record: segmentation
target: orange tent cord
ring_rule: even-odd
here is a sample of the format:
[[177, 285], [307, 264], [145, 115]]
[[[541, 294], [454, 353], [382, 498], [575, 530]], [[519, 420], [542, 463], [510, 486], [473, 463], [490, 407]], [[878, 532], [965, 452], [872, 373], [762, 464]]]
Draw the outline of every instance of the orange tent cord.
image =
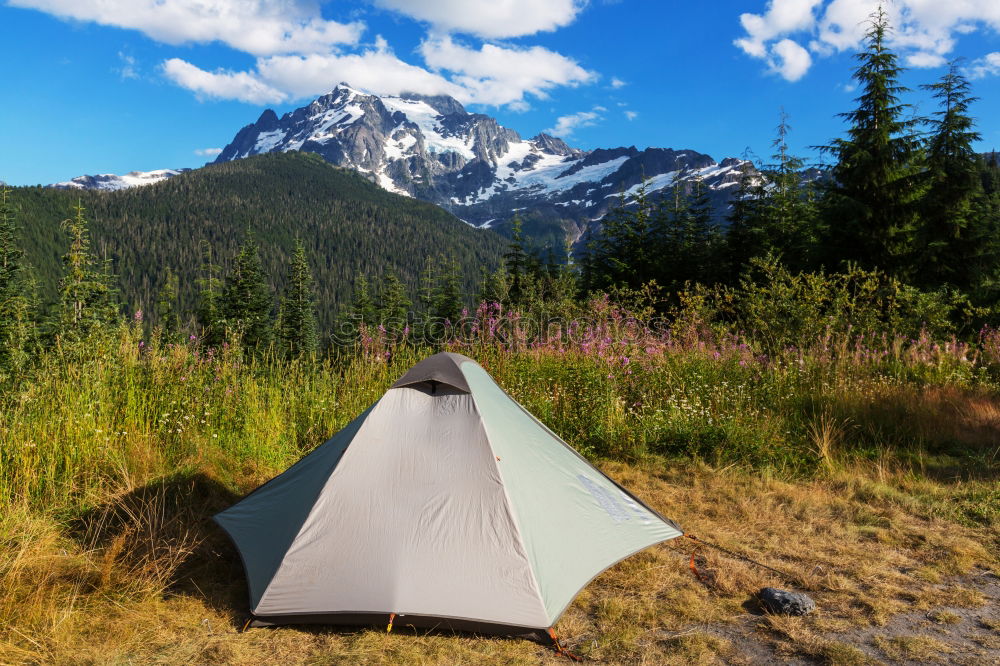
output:
[[564, 649], [560, 643], [553, 629], [551, 627], [547, 630], [549, 636], [553, 642], [554, 649], [557, 655], [563, 656], [573, 661], [582, 662], [582, 658]]

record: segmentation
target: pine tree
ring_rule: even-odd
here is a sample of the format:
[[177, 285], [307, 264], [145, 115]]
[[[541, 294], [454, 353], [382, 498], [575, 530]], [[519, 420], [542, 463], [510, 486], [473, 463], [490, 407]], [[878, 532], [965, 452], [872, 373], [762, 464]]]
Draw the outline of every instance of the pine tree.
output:
[[510, 281], [510, 277], [505, 267], [502, 266], [493, 271], [489, 271], [484, 267], [480, 267], [481, 275], [479, 288], [476, 296], [479, 303], [509, 303]]
[[296, 240], [292, 261], [289, 266], [286, 284], [281, 300], [278, 322], [278, 335], [281, 348], [286, 355], [293, 358], [315, 353], [318, 347], [318, 331], [314, 279], [307, 260], [305, 248], [300, 240]]
[[220, 278], [221, 271], [220, 267], [213, 263], [212, 246], [206, 241], [201, 241], [200, 246], [201, 263], [199, 269], [199, 276], [196, 281], [199, 291], [196, 313], [196, 317], [201, 330], [201, 339], [204, 344], [215, 347], [222, 345], [225, 340], [225, 324], [222, 303], [222, 282]]
[[791, 154], [788, 144], [788, 136], [791, 129], [787, 114], [782, 110], [773, 146], [776, 151], [771, 158], [775, 161], [763, 171], [765, 183], [758, 216], [763, 242], [759, 257], [769, 252], [782, 258], [782, 262], [792, 270], [805, 270], [813, 267], [814, 262], [816, 221], [811, 188], [804, 185], [801, 173], [805, 163], [802, 159]]
[[528, 266], [528, 257], [525, 251], [521, 217], [515, 216], [512, 222], [512, 235], [507, 252], [503, 255], [505, 267], [509, 277], [509, 297], [512, 303], [519, 303], [523, 295], [525, 276]]
[[706, 283], [713, 282], [717, 271], [719, 236], [713, 220], [713, 211], [708, 189], [699, 179], [692, 182], [675, 182], [668, 197], [661, 201], [652, 220], [652, 235], [651, 252], [658, 260], [657, 269], [653, 275], [661, 286], [673, 291], [680, 290], [687, 281]]
[[760, 223], [762, 202], [765, 196], [762, 177], [754, 165], [748, 150], [740, 167], [740, 174], [736, 190], [731, 200], [729, 213], [726, 218], [728, 225], [726, 232], [723, 264], [725, 269], [725, 278], [728, 283], [734, 283], [749, 264], [750, 260], [765, 253], [765, 241]]
[[429, 316], [434, 303], [437, 286], [437, 267], [435, 257], [427, 256], [420, 274], [420, 280], [418, 292], [418, 300], [425, 316]]
[[436, 291], [432, 308], [432, 316], [441, 323], [447, 322], [456, 327], [462, 318], [462, 312], [465, 306], [464, 301], [464, 295], [461, 284], [461, 270], [457, 260], [452, 260], [447, 263], [447, 267], [440, 279], [440, 283]]
[[627, 201], [624, 192], [620, 196], [618, 205], [610, 209], [601, 222], [601, 230], [591, 236], [583, 262], [583, 281], [586, 288], [593, 290], [605, 289], [613, 285], [621, 285], [637, 288], [652, 278], [660, 259], [655, 248], [656, 234], [653, 206], [646, 194], [646, 184], [644, 180], [633, 201]]
[[53, 323], [54, 333], [68, 343], [79, 342], [96, 333], [104, 331], [120, 322], [120, 312], [117, 305], [108, 261], [98, 262], [91, 252], [88, 224], [84, 214], [85, 208], [78, 202], [74, 209], [74, 217], [64, 220], [63, 225], [68, 233], [70, 241], [68, 251], [63, 257], [64, 273], [59, 285], [59, 301]]
[[179, 283], [179, 279], [170, 266], [167, 266], [163, 285], [158, 294], [156, 306], [156, 313], [166, 339], [175, 339], [180, 329], [180, 318], [177, 309], [177, 303]]
[[855, 56], [859, 63], [853, 74], [861, 91], [856, 110], [840, 115], [850, 123], [847, 139], [838, 139], [825, 148], [838, 159], [832, 173], [832, 185], [825, 199], [830, 231], [827, 247], [838, 260], [852, 260], [867, 268], [882, 268], [898, 275], [905, 272], [912, 248], [915, 226], [916, 202], [919, 196], [919, 175], [914, 162], [918, 152], [918, 142], [913, 132], [917, 119], [903, 117], [910, 105], [900, 103], [899, 97], [908, 90], [899, 84], [901, 69], [896, 54], [887, 47], [889, 24], [885, 9], [880, 5], [872, 19], [865, 38], [864, 50]]
[[350, 306], [345, 327], [355, 337], [363, 327], [370, 327], [378, 324], [378, 314], [377, 309], [368, 280], [364, 275], [358, 274], [355, 278]]
[[0, 380], [15, 373], [24, 366], [27, 360], [30, 344], [35, 334], [35, 326], [32, 317], [32, 303], [29, 295], [33, 290], [25, 273], [24, 254], [18, 243], [18, 228], [9, 196], [10, 189], [0, 185]]
[[237, 255], [234, 266], [228, 277], [223, 295], [223, 311], [227, 329], [238, 336], [246, 347], [261, 350], [270, 342], [273, 329], [272, 312], [273, 303], [270, 289], [262, 267], [258, 246], [253, 236], [248, 234]]
[[926, 287], [935, 288], [945, 284], [968, 290], [975, 281], [975, 256], [981, 247], [982, 229], [972, 228], [980, 223], [976, 201], [982, 194], [979, 161], [972, 144], [982, 137], [974, 129], [975, 122], [969, 114], [969, 106], [977, 99], [971, 96], [969, 81], [961, 74], [958, 61], [952, 61], [948, 71], [938, 83], [920, 86], [931, 92], [941, 105], [930, 122], [931, 133], [926, 146], [926, 165], [928, 187], [921, 201], [920, 269], [917, 273], [918, 282]]
[[718, 249], [721, 243], [718, 228], [714, 221], [714, 208], [711, 201], [709, 188], [699, 179], [692, 184], [685, 235], [684, 251], [686, 256], [687, 271], [688, 275], [686, 279], [704, 284], [714, 284], [717, 274]]
[[378, 317], [387, 332], [398, 338], [409, 324], [409, 314], [412, 303], [407, 295], [405, 287], [395, 272], [389, 271], [385, 276], [379, 291], [379, 312]]

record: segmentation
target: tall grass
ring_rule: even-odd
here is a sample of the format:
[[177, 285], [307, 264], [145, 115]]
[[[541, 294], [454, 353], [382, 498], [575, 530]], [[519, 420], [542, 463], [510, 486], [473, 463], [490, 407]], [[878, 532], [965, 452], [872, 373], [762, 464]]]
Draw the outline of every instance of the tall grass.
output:
[[[587, 456], [635, 461], [651, 455], [695, 457], [717, 465], [738, 464], [797, 476], [830, 466], [838, 456], [875, 460], [889, 451], [897, 458], [947, 464], [977, 456], [995, 467], [998, 457], [982, 427], [995, 416], [988, 401], [960, 413], [942, 390], [991, 395], [996, 388], [998, 333], [985, 331], [979, 344], [886, 335], [876, 338], [823, 335], [766, 355], [752, 338], [682, 320], [670, 326], [648, 326], [603, 299], [591, 303], [589, 319], [552, 323], [543, 331], [489, 303], [445, 334], [437, 346], [475, 357], [511, 395]], [[42, 355], [33, 373], [0, 396], [0, 504], [80, 511], [107, 495], [179, 472], [204, 472], [241, 491], [277, 472], [326, 439], [376, 400], [409, 366], [435, 349], [395, 339], [378, 329], [366, 331], [357, 347], [317, 360], [288, 362], [248, 356], [235, 346], [207, 350], [194, 338], [176, 344], [145, 338], [134, 323], [72, 350], [52, 349]], [[936, 386], [938, 399], [926, 397]]]

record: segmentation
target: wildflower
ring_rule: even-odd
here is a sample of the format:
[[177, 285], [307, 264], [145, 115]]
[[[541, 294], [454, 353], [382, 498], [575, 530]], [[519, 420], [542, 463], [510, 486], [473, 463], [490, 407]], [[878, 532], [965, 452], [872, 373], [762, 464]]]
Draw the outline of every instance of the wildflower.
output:
[[197, 340], [197, 336], [193, 334], [192, 333], [189, 337], [189, 341], [195, 341]]
[[137, 323], [141, 323], [143, 320], [143, 311], [139, 308], [134, 314], [134, 321]]

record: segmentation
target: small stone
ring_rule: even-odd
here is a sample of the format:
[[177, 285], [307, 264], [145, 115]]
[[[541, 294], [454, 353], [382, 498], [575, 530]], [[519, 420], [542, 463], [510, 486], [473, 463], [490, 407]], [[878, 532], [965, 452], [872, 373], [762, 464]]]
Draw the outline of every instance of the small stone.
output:
[[800, 616], [815, 610], [816, 604], [810, 597], [802, 593], [788, 591], [770, 587], [765, 587], [758, 593], [758, 597], [763, 607], [770, 613]]

